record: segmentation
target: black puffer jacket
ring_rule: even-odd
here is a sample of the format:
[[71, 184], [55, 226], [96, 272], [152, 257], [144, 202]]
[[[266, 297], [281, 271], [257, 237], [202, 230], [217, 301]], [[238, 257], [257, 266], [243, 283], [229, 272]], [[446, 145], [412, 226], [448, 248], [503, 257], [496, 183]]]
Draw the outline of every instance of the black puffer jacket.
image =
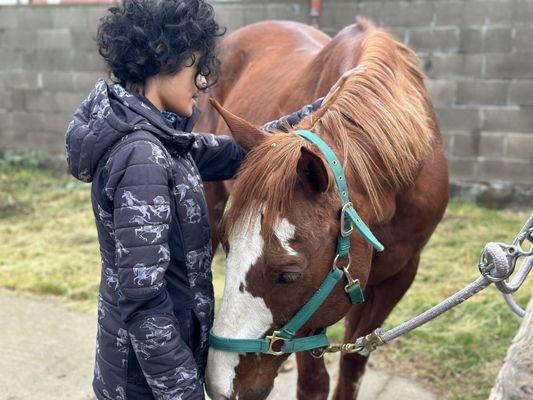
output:
[[[117, 84], [109, 85], [101, 79], [77, 110], [67, 132], [67, 158], [71, 173], [80, 180], [92, 183], [92, 201], [100, 246], [102, 269], [98, 309], [98, 326], [97, 349], [93, 386], [98, 399], [154, 398], [161, 399], [203, 399], [203, 377], [206, 363], [208, 333], [212, 325], [214, 305], [211, 271], [212, 254], [207, 209], [202, 180], [223, 180], [233, 178], [245, 155], [235, 141], [226, 136], [190, 133], [200, 113], [197, 108], [190, 118], [164, 117], [146, 98], [129, 93]], [[290, 123], [294, 123], [320, 106], [320, 100], [287, 117]], [[269, 128], [282, 128], [281, 120], [269, 123]]]

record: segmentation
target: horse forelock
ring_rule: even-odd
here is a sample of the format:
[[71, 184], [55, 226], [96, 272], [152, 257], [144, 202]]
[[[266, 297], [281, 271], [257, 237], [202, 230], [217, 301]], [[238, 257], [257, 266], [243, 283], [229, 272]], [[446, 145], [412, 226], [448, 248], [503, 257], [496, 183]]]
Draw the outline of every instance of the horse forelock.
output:
[[225, 233], [227, 238], [238, 227], [245, 225], [249, 227], [256, 215], [261, 214], [262, 224], [262, 234], [267, 244], [274, 236], [274, 229], [277, 219], [286, 216], [293, 201], [295, 189], [298, 181], [297, 165], [301, 155], [301, 147], [311, 148], [313, 146], [294, 133], [285, 133], [279, 132], [273, 134], [248, 154], [236, 178], [233, 189], [230, 207], [224, 218], [226, 226]]

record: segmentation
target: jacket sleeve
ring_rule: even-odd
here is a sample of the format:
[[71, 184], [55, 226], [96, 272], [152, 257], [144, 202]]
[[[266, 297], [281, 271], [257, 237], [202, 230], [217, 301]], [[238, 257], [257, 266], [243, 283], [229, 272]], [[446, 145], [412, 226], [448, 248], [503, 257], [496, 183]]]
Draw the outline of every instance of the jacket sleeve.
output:
[[[203, 181], [214, 181], [232, 179], [239, 168], [244, 158], [245, 153], [239, 146], [235, 140], [225, 135], [215, 135], [207, 133], [194, 133], [196, 140], [191, 150], [191, 154], [198, 168]], [[320, 108], [323, 98], [320, 98], [313, 103], [305, 106], [301, 109], [293, 113], [263, 125], [263, 129], [268, 130], [279, 130], [286, 131], [286, 123], [293, 127], [305, 117]]]
[[324, 97], [321, 97], [314, 102], [301, 108], [301, 109], [295, 112], [276, 120], [270, 121], [263, 125], [263, 129], [270, 131], [273, 130], [287, 131], [287, 125], [292, 127], [299, 123], [302, 119], [311, 114], [315, 111], [319, 109], [323, 101]]
[[203, 181], [215, 181], [232, 179], [239, 168], [244, 158], [245, 153], [235, 140], [225, 135], [216, 135], [208, 133], [193, 133], [195, 140], [190, 152], [197, 166]]
[[203, 386], [199, 383], [197, 367], [191, 351], [181, 337], [178, 323], [174, 315], [172, 301], [166, 290], [165, 273], [170, 260], [170, 252], [168, 243], [169, 225], [171, 221], [169, 178], [166, 158], [158, 145], [145, 141], [135, 141], [120, 148], [108, 161], [108, 180], [105, 193], [114, 203], [113, 217], [115, 248], [115, 257], [118, 269], [119, 295], [119, 311], [125, 324], [137, 358], [153, 394], [156, 399], [178, 398], [203, 399]]

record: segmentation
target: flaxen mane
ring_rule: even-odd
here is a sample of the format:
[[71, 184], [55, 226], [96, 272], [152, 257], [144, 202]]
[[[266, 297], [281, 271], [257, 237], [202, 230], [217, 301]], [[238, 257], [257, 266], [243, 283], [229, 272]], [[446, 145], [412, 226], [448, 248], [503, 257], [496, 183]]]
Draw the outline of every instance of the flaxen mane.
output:
[[[343, 161], [348, 180], [357, 182], [358, 189], [365, 192], [375, 213], [378, 217], [380, 193], [385, 189], [400, 190], [413, 182], [422, 163], [430, 152], [435, 128], [431, 118], [427, 93], [423, 83], [424, 76], [418, 66], [418, 59], [412, 51], [383, 31], [374, 27], [364, 20], [359, 20], [364, 35], [357, 63], [366, 67], [366, 71], [350, 78], [335, 97], [314, 114], [300, 123], [298, 129], [310, 129], [324, 138]], [[298, 182], [297, 167], [302, 147], [313, 148], [310, 144], [295, 134], [279, 133], [274, 134], [251, 152], [240, 171], [234, 187], [230, 210], [226, 216], [227, 232], [231, 232], [236, 221], [245, 222], [263, 205], [263, 229], [270, 233], [276, 215], [285, 215], [291, 206], [293, 190]]]

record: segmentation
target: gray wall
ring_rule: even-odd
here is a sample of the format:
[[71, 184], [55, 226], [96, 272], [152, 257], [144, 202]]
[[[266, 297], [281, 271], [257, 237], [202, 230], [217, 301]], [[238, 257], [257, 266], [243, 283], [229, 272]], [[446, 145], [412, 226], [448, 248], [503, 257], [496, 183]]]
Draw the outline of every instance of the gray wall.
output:
[[[512, 182], [533, 188], [533, 0], [465, 1], [449, 0], [429, 1], [324, 1], [323, 5], [322, 27], [330, 34], [353, 22], [356, 14], [365, 16], [386, 28], [418, 52], [429, 78], [428, 85], [437, 109], [446, 144], [453, 181]], [[74, 108], [86, 94], [103, 68], [92, 39], [98, 18], [107, 6], [44, 6], [0, 7], [0, 147], [2, 151], [24, 152], [35, 149], [51, 154], [61, 154], [63, 150], [63, 135]], [[305, 0], [280, 0], [267, 3], [259, 1], [219, 1], [214, 2], [219, 21], [231, 30], [262, 19], [292, 19], [309, 22], [309, 2]]]

